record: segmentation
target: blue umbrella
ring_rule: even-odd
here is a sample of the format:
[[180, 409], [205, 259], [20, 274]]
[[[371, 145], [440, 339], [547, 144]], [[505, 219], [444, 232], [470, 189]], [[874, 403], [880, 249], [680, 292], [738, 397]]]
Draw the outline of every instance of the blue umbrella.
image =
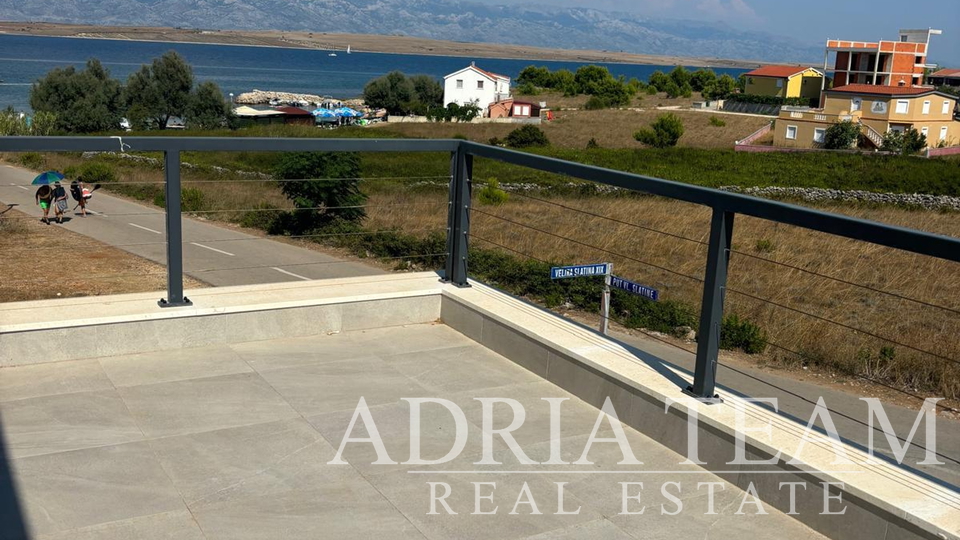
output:
[[32, 185], [46, 185], [61, 181], [64, 179], [64, 175], [58, 172], [54, 171], [46, 171], [37, 176], [32, 182]]
[[334, 111], [337, 116], [346, 117], [362, 117], [364, 113], [361, 113], [348, 107], [341, 107]]
[[334, 118], [338, 116], [335, 112], [325, 108], [318, 108], [311, 112], [315, 117], [324, 118]]

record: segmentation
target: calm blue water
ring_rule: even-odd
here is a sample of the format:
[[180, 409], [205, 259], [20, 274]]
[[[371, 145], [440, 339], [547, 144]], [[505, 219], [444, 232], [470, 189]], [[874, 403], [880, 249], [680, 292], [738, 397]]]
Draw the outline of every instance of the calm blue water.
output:
[[[227, 93], [240, 94], [254, 89], [328, 95], [344, 99], [359, 96], [366, 81], [395, 69], [409, 74], [423, 73], [440, 78], [467, 65], [471, 58], [371, 53], [340, 54], [329, 58], [328, 51], [213, 45], [157, 43], [67, 38], [0, 35], [0, 108], [10, 105], [19, 110], [29, 110], [29, 85], [54, 68], [72, 65], [80, 67], [91, 57], [99, 58], [114, 76], [123, 81], [143, 64], [171, 49], [177, 50], [192, 65], [196, 80], [213, 80]], [[564, 68], [574, 70], [583, 63], [480, 58], [477, 62], [479, 67], [516, 78], [521, 69], [531, 64], [544, 65], [553, 70]], [[669, 70], [669, 66], [630, 64], [605, 64], [613, 74], [645, 80], [657, 69]], [[718, 73], [737, 75], [744, 70], [716, 69]]]

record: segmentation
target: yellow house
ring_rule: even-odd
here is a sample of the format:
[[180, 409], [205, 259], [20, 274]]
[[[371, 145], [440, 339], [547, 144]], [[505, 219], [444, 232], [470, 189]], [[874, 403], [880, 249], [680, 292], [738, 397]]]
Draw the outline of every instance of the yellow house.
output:
[[912, 128], [926, 136], [929, 147], [960, 145], [960, 123], [957, 119], [956, 109], [958, 98], [930, 87], [896, 87], [861, 84], [852, 84], [824, 91], [822, 107], [817, 109], [802, 107], [783, 107], [775, 125], [774, 145], [783, 147], [814, 148], [821, 146], [827, 129], [834, 123], [849, 120], [859, 124], [866, 139], [875, 147], [881, 147], [884, 133], [891, 130], [900, 131]]
[[823, 73], [811, 67], [778, 66], [770, 65], [761, 67], [745, 74], [746, 80], [745, 94], [771, 96], [786, 98], [804, 98], [812, 100], [819, 99], [823, 81]]

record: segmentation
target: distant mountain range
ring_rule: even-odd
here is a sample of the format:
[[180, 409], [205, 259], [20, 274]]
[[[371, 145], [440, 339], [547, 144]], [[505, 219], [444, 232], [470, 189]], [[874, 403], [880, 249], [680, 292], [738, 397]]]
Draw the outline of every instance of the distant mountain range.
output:
[[292, 30], [399, 35], [468, 42], [487, 42], [557, 48], [620, 51], [647, 54], [786, 62], [811, 62], [822, 56], [822, 48], [811, 43], [798, 43], [761, 33], [738, 31], [725, 25], [692, 21], [647, 19], [638, 14], [579, 8], [555, 8], [529, 5], [496, 6], [453, 0], [78, 0], [67, 2], [53, 2], [49, 0], [19, 0], [0, 4], [0, 20], [109, 25], [165, 26], [216, 29], [258, 30]]

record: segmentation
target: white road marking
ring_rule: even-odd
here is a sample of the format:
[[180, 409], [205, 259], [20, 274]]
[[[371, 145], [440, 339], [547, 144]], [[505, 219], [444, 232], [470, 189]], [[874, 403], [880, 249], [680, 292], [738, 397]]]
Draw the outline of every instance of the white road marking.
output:
[[87, 213], [93, 215], [97, 215], [105, 217], [107, 217], [108, 216], [104, 213], [98, 212], [91, 210], [87, 209], [89, 210], [86, 210]]
[[308, 281], [313, 280], [310, 278], [306, 277], [275, 267], [271, 267], [275, 270], [284, 274], [303, 280]]
[[234, 254], [224, 251], [211, 247], [201, 244], [193, 242], [189, 244], [199, 247], [203, 248], [219, 253], [229, 256], [235, 256]]
[[29, 191], [29, 188], [24, 186], [16, 186], [19, 187], [21, 189]]
[[162, 232], [158, 231], [145, 227], [132, 223], [127, 223], [130, 225], [137, 228], [156, 234], [160, 235], [164, 234]]

